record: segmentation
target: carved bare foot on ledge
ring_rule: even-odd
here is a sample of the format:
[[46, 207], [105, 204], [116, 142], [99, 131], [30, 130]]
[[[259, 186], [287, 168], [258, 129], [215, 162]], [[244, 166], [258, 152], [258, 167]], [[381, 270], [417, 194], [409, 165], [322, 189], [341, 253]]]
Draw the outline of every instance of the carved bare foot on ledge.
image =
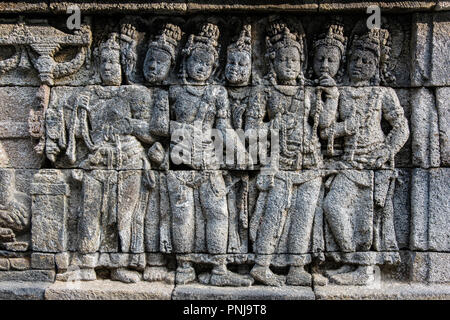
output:
[[355, 271], [338, 274], [331, 276], [330, 279], [332, 282], [341, 285], [356, 285], [361, 286], [368, 285], [374, 281], [374, 271], [372, 266], [359, 266]]
[[173, 271], [169, 271], [166, 267], [158, 266], [147, 266], [144, 271], [143, 278], [143, 280], [151, 282], [162, 281], [164, 281], [168, 283], [172, 283], [174, 282], [175, 274]]
[[251, 271], [250, 273], [253, 278], [258, 281], [266, 285], [271, 286], [277, 286], [277, 287], [285, 285], [286, 279], [287, 278], [281, 275], [277, 275], [272, 272], [269, 267], [255, 265]]
[[118, 269], [113, 269], [111, 272], [111, 280], [120, 281], [124, 283], [136, 283], [140, 281], [141, 281], [141, 275], [138, 271], [132, 270], [125, 268], [116, 268]]
[[286, 284], [296, 286], [311, 286], [312, 281], [312, 277], [309, 273], [304, 270], [304, 266], [291, 266], [286, 280]]

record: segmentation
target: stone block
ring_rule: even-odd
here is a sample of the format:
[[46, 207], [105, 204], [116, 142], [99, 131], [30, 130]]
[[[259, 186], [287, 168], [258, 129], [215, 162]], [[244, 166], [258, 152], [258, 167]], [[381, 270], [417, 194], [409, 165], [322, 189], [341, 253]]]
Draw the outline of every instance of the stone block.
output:
[[54, 270], [55, 268], [55, 256], [54, 254], [46, 253], [37, 253], [33, 252], [31, 256], [31, 265], [33, 269], [50, 270]]
[[412, 284], [397, 282], [391, 282], [387, 283], [383, 283], [378, 286], [370, 287], [329, 285], [322, 287], [316, 287], [314, 291], [317, 300], [419, 300], [446, 300], [450, 299], [450, 285], [442, 285], [430, 286], [423, 284]]
[[61, 282], [59, 280], [46, 289], [45, 296], [45, 300], [170, 300], [174, 286], [165, 283], [155, 282], [140, 282], [131, 284], [127, 284], [115, 281], [105, 280], [97, 280], [95, 281]]
[[428, 266], [429, 270], [428, 275], [428, 279], [429, 283], [450, 283], [450, 252], [428, 252], [429, 260], [429, 264]]
[[432, 31], [432, 19], [433, 15], [429, 13], [415, 13], [412, 18], [412, 29], [411, 33], [412, 35], [411, 40], [412, 44], [411, 46], [412, 50], [411, 55], [411, 86], [422, 86], [429, 80], [431, 71], [431, 53]]
[[442, 251], [446, 252], [450, 251], [450, 198], [447, 193], [450, 189], [450, 168], [440, 168], [438, 169], [431, 169], [430, 172], [429, 207], [428, 233], [429, 245], [429, 249], [433, 251]]
[[70, 260], [70, 256], [69, 252], [65, 252], [61, 253], [57, 253], [55, 256], [55, 263], [58, 270], [67, 270], [69, 266]]
[[177, 285], [174, 290], [172, 299], [175, 300], [255, 300], [314, 300], [315, 297], [313, 291], [310, 287], [291, 287], [293, 286], [275, 287], [261, 286], [255, 285], [251, 287], [241, 287], [237, 288], [231, 287], [216, 287], [197, 284], [189, 284], [187, 285]]
[[438, 115], [439, 125], [439, 134], [440, 154], [440, 158], [442, 166], [450, 166], [450, 87], [436, 88], [436, 102]]
[[11, 265], [11, 269], [14, 270], [26, 270], [30, 269], [31, 265], [30, 259], [22, 257], [23, 258], [9, 258], [10, 263]]
[[434, 86], [443, 86], [450, 85], [450, 74], [448, 71], [450, 68], [450, 59], [448, 59], [448, 52], [450, 52], [450, 37], [448, 36], [450, 32], [450, 12], [438, 12], [433, 14], [433, 24], [432, 53], [431, 78], [430, 84]]
[[414, 282], [419, 282], [433, 284], [437, 284], [450, 283], [450, 253], [446, 252], [414, 252], [411, 258], [410, 279]]
[[64, 252], [67, 248], [67, 220], [68, 208], [67, 197], [69, 193], [68, 185], [64, 181], [62, 173], [57, 170], [42, 170], [34, 176], [31, 188], [32, 199], [32, 247], [34, 251], [49, 252]]
[[0, 258], [0, 271], [6, 271], [10, 269], [10, 263], [8, 258]]
[[413, 166], [423, 167], [421, 168], [438, 167], [440, 164], [439, 136], [438, 123], [438, 119], [434, 96], [430, 90], [425, 88], [423, 88], [413, 92], [411, 103], [412, 107], [411, 114], [411, 131], [412, 153], [412, 162]]
[[0, 110], [0, 133], [1, 145], [0, 158], [1, 167], [7, 168], [40, 168], [43, 157], [35, 153], [33, 149], [35, 144], [30, 138], [28, 130], [28, 118], [30, 110], [34, 103], [37, 90], [35, 87], [0, 87], [0, 100], [3, 106]]
[[448, 213], [450, 210], [450, 202], [446, 193], [449, 188], [450, 174], [450, 168], [436, 168], [428, 170], [416, 169], [412, 172], [411, 193], [411, 230], [410, 241], [411, 249], [416, 250], [448, 251], [450, 247], [450, 235], [448, 231], [450, 227], [450, 219]]
[[415, 169], [412, 171], [411, 184], [411, 218], [410, 231], [410, 250], [428, 250], [428, 209], [429, 199], [428, 195], [429, 189], [429, 174], [427, 170], [421, 169]]
[[20, 281], [29, 282], [53, 282], [55, 279], [55, 272], [48, 270], [25, 270], [23, 271], [8, 271], [0, 272], [0, 282], [5, 281], [13, 281], [22, 282]]
[[48, 282], [22, 282], [8, 281], [0, 282], [0, 300], [44, 300], [44, 296], [46, 288], [51, 284]]

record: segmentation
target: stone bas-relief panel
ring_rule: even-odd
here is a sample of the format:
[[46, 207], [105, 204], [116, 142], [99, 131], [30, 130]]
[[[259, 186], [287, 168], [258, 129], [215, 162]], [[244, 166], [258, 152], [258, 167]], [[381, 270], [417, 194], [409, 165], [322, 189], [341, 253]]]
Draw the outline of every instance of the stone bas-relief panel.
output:
[[[448, 272], [438, 273], [448, 250], [448, 165], [448, 112], [445, 99], [448, 88], [411, 88], [410, 71], [416, 81], [423, 63], [412, 62], [409, 44], [411, 33], [420, 30], [411, 15], [385, 16], [379, 29], [368, 30], [362, 16], [274, 16], [135, 16], [117, 18], [86, 19], [80, 31], [70, 32], [56, 22], [23, 20], [0, 25], [9, 35], [0, 37], [0, 86], [0, 97], [5, 103], [1, 109], [0, 218], [0, 279], [29, 279], [35, 275], [43, 281], [89, 281], [109, 279], [126, 283], [161, 281], [190, 290], [188, 286], [249, 287], [304, 287], [333, 285], [362, 286], [373, 284], [380, 269], [383, 281], [396, 278], [425, 282], [449, 282]], [[412, 43], [419, 43], [427, 35], [415, 34]], [[447, 24], [439, 22], [439, 42]], [[436, 77], [440, 74], [434, 66], [431, 73]], [[427, 48], [413, 48], [416, 54]], [[425, 251], [423, 259], [415, 251]]]

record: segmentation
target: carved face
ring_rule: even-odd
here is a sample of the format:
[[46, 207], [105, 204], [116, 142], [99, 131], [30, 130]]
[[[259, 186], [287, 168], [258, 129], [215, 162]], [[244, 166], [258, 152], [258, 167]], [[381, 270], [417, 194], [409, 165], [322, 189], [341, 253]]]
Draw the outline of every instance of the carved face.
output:
[[348, 69], [349, 74], [350, 78], [353, 83], [365, 81], [369, 81], [370, 79], [374, 77], [375, 73], [377, 70], [377, 59], [374, 53], [367, 50], [356, 49], [352, 54], [350, 58]]
[[105, 85], [121, 85], [121, 73], [120, 56], [120, 52], [117, 50], [105, 49], [101, 51], [100, 58], [100, 75], [102, 80]]
[[340, 49], [335, 46], [328, 46], [322, 45], [318, 47], [317, 46], [314, 56], [313, 64], [313, 68], [314, 72], [318, 77], [325, 73], [332, 77], [336, 75], [339, 69], [341, 57]]
[[188, 77], [196, 81], [202, 82], [207, 80], [211, 75], [213, 70], [214, 62], [214, 55], [210, 52], [204, 49], [197, 48], [193, 50], [193, 51], [187, 60], [186, 70], [187, 70]]
[[165, 51], [154, 48], [150, 48], [147, 52], [146, 57], [144, 63], [144, 71], [143, 69], [145, 79], [150, 83], [155, 83], [160, 82], [166, 79], [169, 73], [171, 65], [171, 58], [169, 54]]
[[301, 69], [300, 54], [297, 48], [293, 47], [285, 47], [279, 49], [276, 54], [273, 64], [276, 75], [278, 81], [282, 83], [296, 80], [300, 73]]
[[251, 58], [248, 52], [240, 51], [230, 51], [227, 56], [227, 64], [225, 70], [225, 76], [227, 80], [230, 84], [239, 85], [248, 83], [250, 77], [251, 69]]

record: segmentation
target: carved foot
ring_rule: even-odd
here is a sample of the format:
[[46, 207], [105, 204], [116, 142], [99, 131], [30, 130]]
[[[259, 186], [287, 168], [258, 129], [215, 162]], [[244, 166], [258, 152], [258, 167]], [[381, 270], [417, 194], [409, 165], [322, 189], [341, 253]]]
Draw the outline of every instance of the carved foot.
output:
[[319, 273], [314, 273], [312, 274], [313, 280], [313, 285], [316, 286], [325, 286], [327, 285], [329, 281], [326, 277]]
[[15, 235], [12, 229], [6, 228], [0, 228], [0, 242], [14, 242], [15, 240]]
[[347, 273], [351, 271], [352, 271], [352, 267], [349, 265], [343, 265], [343, 266], [337, 269], [333, 270], [328, 270], [324, 272], [325, 276], [330, 277], [339, 274], [343, 273]]
[[97, 279], [96, 275], [95, 270], [90, 268], [86, 268], [86, 269], [69, 270], [63, 273], [57, 274], [56, 276], [56, 280], [59, 281], [93, 281]]
[[209, 283], [214, 286], [230, 286], [234, 287], [251, 286], [254, 282], [253, 278], [247, 275], [243, 275], [237, 274], [227, 270], [225, 273], [217, 273], [213, 271], [211, 275]]
[[176, 284], [181, 284], [181, 285], [189, 283], [195, 280], [196, 277], [194, 268], [191, 266], [187, 267], [181, 267], [177, 268], [175, 280], [176, 280]]
[[164, 281], [168, 283], [173, 283], [174, 281], [175, 274], [172, 270], [170, 273], [166, 267], [152, 266], [147, 266], [144, 271], [143, 278], [143, 280], [151, 282], [160, 281]]
[[279, 275], [274, 274], [270, 269], [269, 267], [259, 266], [255, 265], [251, 271], [250, 273], [253, 278], [258, 281], [268, 286], [275, 286], [279, 287], [284, 285], [286, 281], [286, 277]]
[[344, 273], [334, 275], [329, 278], [334, 283], [341, 285], [354, 285], [361, 286], [368, 285], [374, 281], [373, 267], [369, 266], [359, 266], [355, 271]]
[[124, 268], [119, 268], [117, 269], [113, 269], [111, 272], [111, 280], [124, 282], [125, 283], [136, 283], [140, 281], [141, 281], [141, 275], [139, 272], [132, 270]]
[[291, 266], [288, 274], [286, 279], [286, 283], [287, 285], [298, 286], [311, 286], [312, 282], [312, 275], [305, 271], [303, 266], [299, 267]]

